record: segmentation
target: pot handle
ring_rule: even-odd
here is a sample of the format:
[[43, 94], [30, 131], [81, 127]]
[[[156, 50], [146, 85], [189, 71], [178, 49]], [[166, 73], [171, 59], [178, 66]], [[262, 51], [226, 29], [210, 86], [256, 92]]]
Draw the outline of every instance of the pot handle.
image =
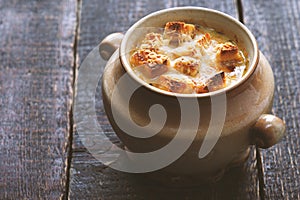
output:
[[264, 114], [259, 117], [257, 121], [254, 125], [251, 132], [251, 136], [252, 144], [256, 145], [257, 147], [266, 149], [278, 143], [282, 138], [285, 134], [286, 126], [283, 120], [273, 115], [269, 114]]
[[99, 46], [99, 52], [101, 57], [105, 60], [109, 60], [109, 59], [114, 52], [118, 49], [124, 36], [124, 34], [122, 33], [116, 32], [118, 33], [113, 33], [105, 37], [101, 42]]

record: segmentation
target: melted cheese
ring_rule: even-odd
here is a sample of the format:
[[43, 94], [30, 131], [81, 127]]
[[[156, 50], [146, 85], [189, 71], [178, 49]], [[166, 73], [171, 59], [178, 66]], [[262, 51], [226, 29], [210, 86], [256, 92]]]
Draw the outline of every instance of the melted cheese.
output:
[[[163, 33], [148, 33], [132, 54], [130, 62], [134, 71], [141, 79], [154, 86], [164, 90], [180, 93], [196, 93], [209, 92], [208, 88], [210, 84], [214, 85], [212, 90], [216, 90], [233, 84], [243, 77], [247, 68], [248, 60], [244, 52], [239, 49], [237, 45], [224, 35], [219, 33], [212, 29], [182, 22], [170, 22], [166, 24]], [[223, 81], [213, 82], [217, 79], [215, 77], [222, 72]], [[177, 85], [177, 87], [171, 84]]]

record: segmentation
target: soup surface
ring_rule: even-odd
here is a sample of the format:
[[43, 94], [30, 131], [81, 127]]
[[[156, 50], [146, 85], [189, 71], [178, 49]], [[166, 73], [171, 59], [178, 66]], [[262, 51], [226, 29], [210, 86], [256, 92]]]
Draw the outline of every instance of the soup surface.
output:
[[176, 21], [174, 22], [169, 22], [165, 25], [164, 29], [160, 31], [147, 33], [143, 39], [131, 53], [130, 61], [133, 71], [143, 80], [149, 84], [156, 87], [170, 92], [190, 94], [193, 93], [205, 93], [217, 90], [233, 84], [243, 77], [248, 67], [248, 62], [247, 53], [234, 42], [223, 34], [217, 32], [213, 29], [207, 27]]

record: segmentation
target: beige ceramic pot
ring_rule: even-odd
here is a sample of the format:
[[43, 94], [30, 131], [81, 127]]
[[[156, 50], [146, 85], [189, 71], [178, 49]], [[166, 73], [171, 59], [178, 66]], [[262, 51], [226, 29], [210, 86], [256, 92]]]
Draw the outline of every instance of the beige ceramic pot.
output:
[[[269, 114], [271, 110], [274, 91], [274, 80], [272, 70], [265, 57], [259, 52], [255, 38], [246, 27], [235, 19], [223, 13], [209, 9], [197, 7], [181, 7], [163, 10], [153, 13], [136, 22], [124, 35], [117, 33], [111, 35], [104, 39], [100, 46], [100, 54], [106, 59], [110, 58], [105, 69], [102, 86], [105, 110], [112, 126], [120, 139], [130, 151], [140, 153], [156, 151], [171, 143], [176, 135], [178, 149], [189, 144], [175, 161], [159, 170], [182, 175], [198, 175], [205, 179], [215, 177], [215, 175], [229, 167], [242, 163], [248, 158], [250, 144], [263, 148], [271, 147], [281, 139], [285, 131], [285, 125], [283, 121], [273, 115]], [[177, 20], [207, 26], [225, 34], [247, 50], [250, 62], [248, 71], [238, 83], [220, 90], [205, 94], [176, 94], [160, 90], [149, 85], [137, 77], [131, 69], [129, 61], [130, 51], [144, 35], [148, 27], [163, 27], [166, 22]], [[164, 107], [167, 118], [163, 128], [156, 134], [152, 136], [153, 127], [145, 126], [150, 122], [149, 109], [154, 104], [158, 104]], [[135, 133], [129, 133], [119, 127], [119, 121], [131, 124], [132, 120], [138, 125], [146, 127]], [[112, 95], [120, 78], [128, 74], [126, 81], [119, 85], [119, 95]], [[131, 95], [130, 89], [132, 85], [139, 88]], [[180, 101], [190, 105], [182, 109]], [[183, 120], [188, 121], [181, 128], [180, 124]], [[177, 134], [180, 127], [183, 134]], [[130, 102], [126, 95], [130, 94]], [[159, 124], [159, 120], [153, 124]], [[115, 120], [117, 114], [118, 120]], [[137, 137], [140, 134], [142, 138]], [[202, 145], [206, 146], [201, 149]]]

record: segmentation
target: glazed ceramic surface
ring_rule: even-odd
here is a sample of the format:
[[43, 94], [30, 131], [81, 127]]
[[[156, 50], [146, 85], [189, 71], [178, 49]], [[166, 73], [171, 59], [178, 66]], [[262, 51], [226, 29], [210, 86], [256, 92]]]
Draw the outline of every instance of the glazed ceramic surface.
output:
[[[190, 113], [199, 111], [200, 115], [199, 122], [197, 120], [197, 130], [190, 130], [188, 125], [184, 130], [185, 134], [176, 138], [183, 142], [188, 139], [189, 132], [196, 131], [196, 135], [188, 149], [177, 160], [161, 170], [176, 174], [189, 175], [200, 175], [204, 179], [212, 177], [231, 166], [244, 162], [248, 155], [249, 146], [254, 144], [264, 148], [270, 147], [278, 142], [285, 132], [285, 125], [280, 119], [272, 115], [263, 115], [271, 112], [274, 89], [274, 80], [272, 70], [267, 60], [258, 50], [255, 39], [248, 29], [236, 20], [222, 13], [208, 9], [192, 7], [183, 7], [164, 10], [152, 14], [140, 20], [129, 29], [122, 40], [120, 49], [113, 54], [107, 64], [103, 77], [102, 87], [105, 110], [112, 126], [120, 139], [131, 152], [149, 152], [157, 150], [168, 144], [177, 134], [182, 115], [179, 101], [189, 102], [195, 99], [198, 104], [197, 108], [190, 110]], [[188, 94], [182, 94], [176, 95], [150, 86], [138, 78], [133, 72], [129, 63], [130, 51], [144, 35], [147, 27], [163, 27], [166, 22], [178, 20], [211, 27], [220, 32], [224, 33], [247, 50], [250, 63], [248, 71], [241, 81], [234, 85], [211, 93], [194, 95]], [[120, 128], [113, 115], [112, 110], [113, 105], [114, 112], [118, 113], [118, 120], [132, 121], [141, 126], [145, 126], [150, 122], [149, 111], [150, 107], [157, 104], [162, 105], [167, 115], [166, 123], [159, 133], [150, 138], [139, 138], [128, 134]], [[219, 138], [211, 151], [204, 158], [199, 158], [199, 151], [204, 139], [215, 140], [214, 135], [207, 136], [207, 132], [210, 127], [213, 115], [212, 110], [212, 99], [225, 96], [224, 104], [226, 111], [224, 115], [224, 124]], [[104, 40], [99, 51], [107, 55], [114, 51], [114, 47], [110, 49], [110, 53], [103, 47], [108, 46], [117, 47], [121, 39], [119, 34]], [[132, 95], [128, 104], [126, 97], [126, 92], [133, 83], [139, 87]], [[123, 75], [128, 73], [128, 81], [121, 85], [117, 83]], [[112, 99], [117, 84], [119, 88], [120, 94]], [[134, 133], [144, 135], [152, 131], [145, 128], [144, 132]], [[194, 123], [194, 119], [187, 116], [187, 120]]]

